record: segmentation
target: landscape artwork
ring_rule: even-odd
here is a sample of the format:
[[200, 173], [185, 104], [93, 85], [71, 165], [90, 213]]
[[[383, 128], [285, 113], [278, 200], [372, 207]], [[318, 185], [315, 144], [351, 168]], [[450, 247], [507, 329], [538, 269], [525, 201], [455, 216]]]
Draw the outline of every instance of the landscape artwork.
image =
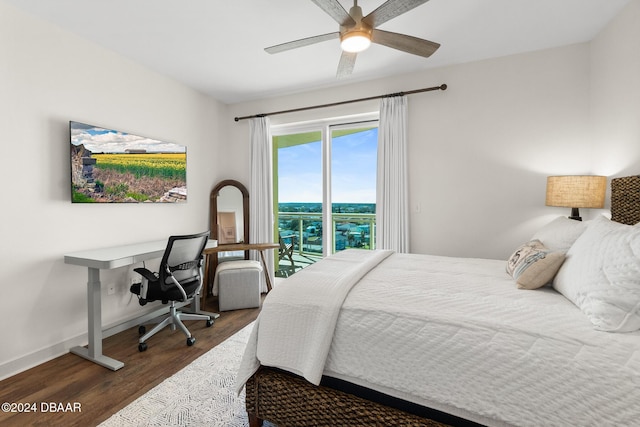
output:
[[186, 146], [135, 135], [119, 131], [71, 121], [70, 127], [71, 177], [72, 203], [181, 203], [187, 201], [186, 168]]

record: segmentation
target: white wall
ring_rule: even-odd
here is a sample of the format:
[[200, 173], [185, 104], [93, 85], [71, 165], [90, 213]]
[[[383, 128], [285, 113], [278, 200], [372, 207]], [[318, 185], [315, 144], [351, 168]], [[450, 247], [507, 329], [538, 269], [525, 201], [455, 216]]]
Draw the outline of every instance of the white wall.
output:
[[[547, 174], [592, 173], [589, 128], [589, 45], [581, 44], [561, 48], [454, 66], [382, 80], [231, 106], [227, 120], [229, 140], [233, 140], [237, 156], [248, 156], [248, 146], [242, 142], [248, 136], [248, 121], [233, 123], [232, 117], [299, 107], [447, 84], [448, 90], [409, 95], [409, 146], [410, 206], [420, 205], [420, 212], [411, 213], [411, 252], [506, 259], [516, 245], [528, 239], [538, 227], [555, 216], [569, 213], [562, 209], [544, 207], [544, 196]], [[379, 107], [377, 101], [271, 117], [272, 123], [292, 122], [372, 111]]]
[[640, 0], [633, 0], [600, 34], [592, 43], [591, 70], [591, 113], [593, 120], [594, 150], [597, 172], [609, 176], [623, 176], [640, 174], [640, 52], [638, 45], [640, 38]]
[[[63, 264], [63, 254], [97, 247], [164, 239], [170, 234], [202, 231], [208, 228], [209, 192], [215, 184], [221, 127], [218, 119], [224, 106], [212, 99], [57, 28], [32, 18], [0, 1], [0, 118], [2, 165], [0, 169], [2, 201], [0, 211], [0, 298], [3, 306], [0, 333], [0, 378], [64, 352], [73, 344], [86, 342], [87, 321], [86, 287], [87, 269]], [[75, 120], [187, 145], [188, 203], [179, 205], [71, 205], [68, 120]], [[103, 295], [103, 320], [106, 325], [142, 309], [127, 290], [129, 269], [120, 269], [103, 275], [103, 284], [116, 283], [116, 295]]]

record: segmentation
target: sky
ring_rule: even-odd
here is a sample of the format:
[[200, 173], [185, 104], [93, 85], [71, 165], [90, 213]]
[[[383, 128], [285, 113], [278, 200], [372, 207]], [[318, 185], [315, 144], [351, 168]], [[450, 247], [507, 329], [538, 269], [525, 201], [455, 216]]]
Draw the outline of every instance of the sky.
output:
[[[332, 172], [332, 203], [375, 203], [376, 197], [376, 181], [377, 139], [378, 129], [374, 128], [369, 130], [339, 137], [333, 139], [331, 168]], [[302, 202], [322, 202], [321, 147], [321, 141], [279, 149], [278, 156], [278, 189], [279, 203]]]
[[95, 153], [123, 153], [128, 149], [143, 149], [149, 152], [185, 152], [187, 147], [173, 143], [161, 141], [114, 130], [102, 128], [77, 122], [70, 122], [71, 143], [75, 145], [83, 144], [85, 148]]

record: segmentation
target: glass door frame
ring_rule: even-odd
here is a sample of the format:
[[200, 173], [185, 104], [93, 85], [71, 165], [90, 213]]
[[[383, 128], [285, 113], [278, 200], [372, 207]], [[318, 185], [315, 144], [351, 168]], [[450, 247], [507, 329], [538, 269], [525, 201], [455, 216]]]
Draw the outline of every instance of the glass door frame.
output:
[[[276, 125], [271, 126], [271, 136], [274, 137], [299, 133], [321, 132], [322, 176], [322, 221], [323, 225], [322, 236], [323, 243], [322, 248], [322, 257], [330, 256], [334, 246], [332, 230], [331, 177], [331, 140], [332, 130], [358, 127], [368, 122], [379, 122], [379, 111], [373, 112], [297, 123]], [[277, 191], [275, 190], [273, 203], [274, 215], [274, 237], [278, 239], [278, 202]], [[278, 147], [274, 145], [273, 150], [274, 164], [277, 159], [277, 154]], [[274, 189], [277, 189], [277, 176], [274, 172], [273, 181]]]

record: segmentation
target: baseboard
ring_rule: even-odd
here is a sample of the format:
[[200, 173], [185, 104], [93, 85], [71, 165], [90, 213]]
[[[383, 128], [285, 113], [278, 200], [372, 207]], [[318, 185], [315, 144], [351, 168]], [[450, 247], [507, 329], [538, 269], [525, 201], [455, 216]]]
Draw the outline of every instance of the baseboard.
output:
[[[86, 346], [88, 342], [88, 334], [84, 333], [77, 336], [41, 349], [15, 359], [0, 364], [0, 381], [44, 363], [68, 353], [71, 348], [78, 346]], [[103, 327], [103, 339], [110, 336], [142, 323], [148, 322], [166, 313], [168, 310], [167, 306], [158, 304], [153, 306], [145, 313], [139, 314], [139, 313]], [[190, 304], [190, 301], [175, 304], [179, 309]]]
[[15, 359], [0, 364], [0, 380], [3, 380], [19, 373], [27, 370], [68, 353], [71, 347], [86, 345], [88, 341], [87, 334], [85, 333], [80, 335], [41, 349]]

